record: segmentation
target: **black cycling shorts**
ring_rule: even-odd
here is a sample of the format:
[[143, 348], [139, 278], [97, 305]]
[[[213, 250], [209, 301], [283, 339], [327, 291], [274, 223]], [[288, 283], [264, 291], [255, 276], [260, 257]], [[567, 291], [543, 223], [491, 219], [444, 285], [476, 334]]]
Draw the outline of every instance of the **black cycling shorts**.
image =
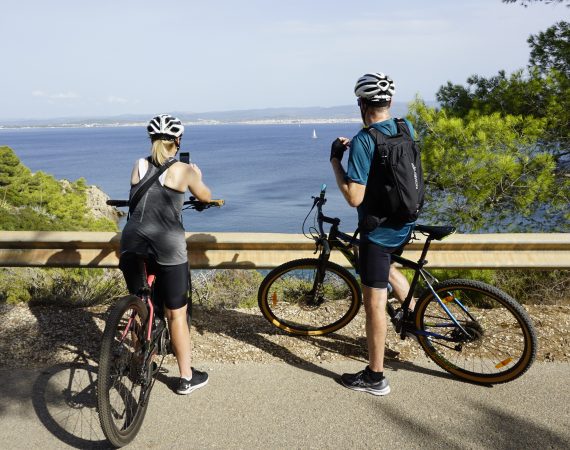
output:
[[362, 284], [371, 288], [378, 288], [382, 289], [387, 288], [392, 254], [401, 255], [405, 246], [393, 248], [387, 248], [369, 241], [365, 235], [361, 240], [359, 248], [359, 264], [360, 276]]
[[[191, 287], [191, 283], [188, 262], [177, 265], [161, 265], [152, 259], [146, 259], [146, 269], [148, 274], [154, 274], [156, 277], [153, 290], [153, 297], [156, 305], [160, 310], [162, 306], [172, 310], [181, 308], [191, 303], [189, 294]], [[119, 267], [123, 273], [128, 289], [131, 294], [137, 295], [144, 285], [144, 266], [141, 267], [140, 260], [136, 255], [125, 253], [121, 255]]]

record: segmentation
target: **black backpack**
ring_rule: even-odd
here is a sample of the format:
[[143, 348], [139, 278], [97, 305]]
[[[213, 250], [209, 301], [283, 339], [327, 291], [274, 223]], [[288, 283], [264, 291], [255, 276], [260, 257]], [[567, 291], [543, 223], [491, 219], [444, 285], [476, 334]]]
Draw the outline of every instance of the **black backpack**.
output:
[[363, 219], [359, 225], [362, 230], [369, 231], [386, 222], [395, 225], [416, 221], [424, 202], [424, 183], [420, 150], [418, 144], [412, 137], [406, 122], [402, 119], [395, 119], [397, 134], [393, 136], [386, 135], [372, 127], [366, 128], [376, 145], [367, 183], [363, 203], [365, 213]]

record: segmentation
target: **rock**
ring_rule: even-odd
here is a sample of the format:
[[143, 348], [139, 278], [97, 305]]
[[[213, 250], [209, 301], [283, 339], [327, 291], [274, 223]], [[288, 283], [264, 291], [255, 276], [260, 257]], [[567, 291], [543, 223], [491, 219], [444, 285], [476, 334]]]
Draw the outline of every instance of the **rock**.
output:
[[106, 218], [116, 222], [127, 213], [123, 211], [119, 210], [114, 207], [106, 205], [106, 201], [110, 198], [108, 195], [96, 186], [92, 185], [87, 187], [87, 206], [95, 219]]

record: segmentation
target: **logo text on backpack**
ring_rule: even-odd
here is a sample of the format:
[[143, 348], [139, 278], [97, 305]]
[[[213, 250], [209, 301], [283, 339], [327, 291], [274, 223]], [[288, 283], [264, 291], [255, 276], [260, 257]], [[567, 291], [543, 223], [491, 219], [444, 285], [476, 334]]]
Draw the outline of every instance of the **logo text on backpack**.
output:
[[416, 166], [412, 163], [411, 164], [413, 170], [415, 185], [416, 190], [420, 189], [419, 188], [419, 186], [417, 172]]

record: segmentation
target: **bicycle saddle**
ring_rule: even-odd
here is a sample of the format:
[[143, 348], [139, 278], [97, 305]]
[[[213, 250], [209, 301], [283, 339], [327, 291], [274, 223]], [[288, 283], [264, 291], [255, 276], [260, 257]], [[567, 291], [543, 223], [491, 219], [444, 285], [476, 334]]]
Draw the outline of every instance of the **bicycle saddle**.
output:
[[429, 237], [436, 240], [440, 240], [451, 234], [453, 234], [456, 230], [456, 228], [452, 226], [433, 226], [417, 224], [414, 227], [414, 231], [416, 231], [429, 235]]

